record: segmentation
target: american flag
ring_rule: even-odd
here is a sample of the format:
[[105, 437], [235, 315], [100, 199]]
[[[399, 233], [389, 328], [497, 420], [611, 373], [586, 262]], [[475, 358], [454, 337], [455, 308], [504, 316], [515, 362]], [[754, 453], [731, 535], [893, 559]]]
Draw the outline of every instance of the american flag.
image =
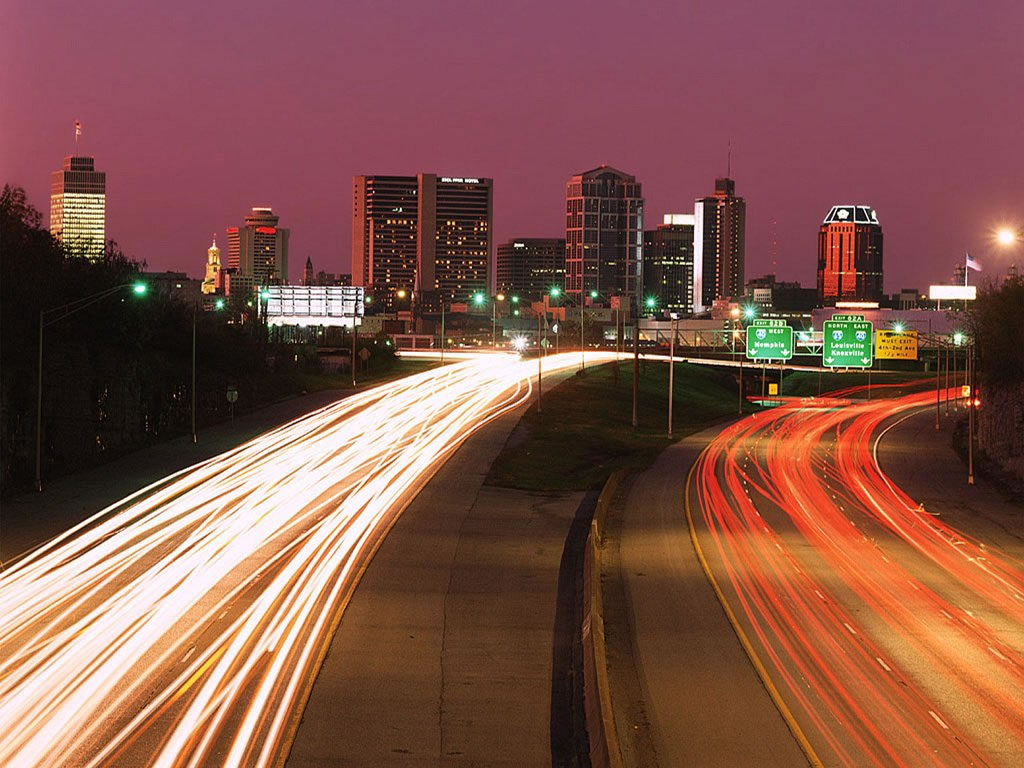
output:
[[81, 125], [80, 121], [75, 121], [75, 135], [76, 143], [81, 134]]
[[982, 271], [982, 266], [979, 262], [970, 257], [969, 253], [965, 253], [965, 265], [967, 269], [978, 271]]

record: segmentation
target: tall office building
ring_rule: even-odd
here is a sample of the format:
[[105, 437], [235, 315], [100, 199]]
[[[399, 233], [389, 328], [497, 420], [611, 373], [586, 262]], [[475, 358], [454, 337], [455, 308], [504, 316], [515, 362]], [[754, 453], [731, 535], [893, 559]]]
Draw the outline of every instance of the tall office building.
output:
[[633, 295], [642, 284], [643, 206], [642, 186], [635, 177], [608, 166], [603, 165], [570, 178], [566, 185], [566, 260], [565, 291], [578, 302], [582, 293], [596, 290], [603, 297]]
[[220, 250], [217, 246], [215, 236], [208, 252], [208, 258], [206, 266], [204, 279], [201, 286], [201, 290], [203, 294], [211, 294], [217, 291], [220, 280], [220, 271], [221, 267], [220, 256]]
[[516, 238], [497, 246], [495, 266], [497, 292], [518, 295], [525, 300], [538, 300], [554, 286], [561, 288], [564, 284], [565, 264], [565, 240], [558, 238]]
[[387, 310], [396, 307], [398, 290], [413, 291], [420, 307], [437, 310], [442, 302], [466, 302], [477, 292], [489, 292], [491, 282], [493, 199], [492, 179], [464, 177], [439, 177], [433, 173], [414, 176], [354, 176], [352, 245], [353, 285], [363, 285]]
[[72, 254], [98, 260], [103, 257], [106, 239], [105, 220], [105, 172], [95, 170], [94, 158], [85, 156], [67, 156], [64, 160], [62, 169], [51, 173], [50, 232], [69, 249]]
[[695, 216], [691, 214], [665, 214], [662, 226], [644, 232], [643, 273], [645, 294], [657, 297], [659, 306], [682, 314], [693, 314], [694, 240]]
[[228, 244], [228, 266], [238, 277], [251, 277], [255, 286], [288, 282], [288, 244], [290, 229], [278, 227], [279, 217], [274, 214], [271, 208], [256, 207], [246, 216], [242, 227], [231, 227], [227, 228]]
[[881, 301], [883, 285], [883, 235], [876, 213], [870, 206], [858, 205], [832, 206], [819, 229], [817, 282], [819, 303], [823, 306], [833, 305], [838, 301]]
[[352, 277], [354, 286], [365, 286], [376, 302], [390, 310], [394, 308], [396, 301], [395, 293], [399, 290], [412, 291], [416, 285], [416, 271], [419, 225], [419, 201], [417, 176], [355, 176], [354, 181], [353, 200], [352, 253]]
[[744, 290], [745, 268], [745, 199], [735, 196], [735, 182], [730, 177], [715, 179], [715, 194], [695, 200], [693, 311], [699, 313], [709, 310], [714, 300], [742, 297]]

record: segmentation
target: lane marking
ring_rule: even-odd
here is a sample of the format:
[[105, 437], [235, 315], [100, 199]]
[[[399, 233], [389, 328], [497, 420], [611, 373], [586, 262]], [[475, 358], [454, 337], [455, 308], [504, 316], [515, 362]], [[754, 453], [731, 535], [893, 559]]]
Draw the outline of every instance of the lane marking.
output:
[[1000, 659], [1004, 661], [1008, 661], [1010, 660], [997, 649], [989, 645], [989, 650], [996, 656]]
[[876, 660], [883, 669], [887, 672], [892, 672], [891, 668], [879, 657], [876, 657]]
[[226, 650], [227, 645], [221, 645], [193, 674], [179, 689], [169, 700], [168, 704], [173, 703], [188, 691], [195, 683], [219, 658]]
[[818, 756], [775, 685], [766, 668], [739, 622], [716, 579], [699, 543], [693, 521], [690, 500], [690, 488], [697, 464], [707, 450], [706, 447], [691, 465], [684, 489], [684, 505], [691, 541], [701, 566], [742, 646], [770, 697], [812, 768], [824, 768], [824, 764]]
[[945, 730], [949, 730], [948, 725], [944, 723], [944, 722], [933, 710], [928, 710], [931, 717]]

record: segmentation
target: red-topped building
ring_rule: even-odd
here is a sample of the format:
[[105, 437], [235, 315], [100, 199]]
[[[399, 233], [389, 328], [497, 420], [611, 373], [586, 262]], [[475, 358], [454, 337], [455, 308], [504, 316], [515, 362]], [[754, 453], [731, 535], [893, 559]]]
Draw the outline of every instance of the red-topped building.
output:
[[883, 291], [883, 235], [875, 210], [863, 205], [833, 206], [819, 230], [818, 264], [817, 277], [819, 302], [821, 306], [835, 305], [837, 301], [881, 301]]
[[288, 242], [290, 230], [278, 226], [279, 218], [271, 209], [256, 207], [246, 216], [242, 227], [231, 227], [227, 229], [228, 247], [227, 267], [239, 276], [252, 278], [254, 285], [261, 286], [278, 283], [288, 283]]

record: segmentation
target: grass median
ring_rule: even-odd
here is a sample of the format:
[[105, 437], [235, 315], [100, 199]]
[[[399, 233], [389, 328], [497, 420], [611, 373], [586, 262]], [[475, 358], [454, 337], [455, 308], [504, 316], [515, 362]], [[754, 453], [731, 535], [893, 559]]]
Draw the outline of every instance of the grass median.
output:
[[[632, 361], [589, 368], [583, 376], [577, 376], [544, 393], [543, 411], [540, 415], [532, 404], [492, 467], [488, 480], [491, 485], [530, 490], [581, 490], [597, 487], [617, 468], [645, 469], [670, 442], [667, 436], [668, 367], [665, 363], [641, 362], [638, 403], [638, 429], [632, 428]], [[673, 432], [675, 440], [737, 415], [737, 382], [734, 372], [678, 362], [675, 371]], [[756, 406], [745, 405], [750, 412]]]

